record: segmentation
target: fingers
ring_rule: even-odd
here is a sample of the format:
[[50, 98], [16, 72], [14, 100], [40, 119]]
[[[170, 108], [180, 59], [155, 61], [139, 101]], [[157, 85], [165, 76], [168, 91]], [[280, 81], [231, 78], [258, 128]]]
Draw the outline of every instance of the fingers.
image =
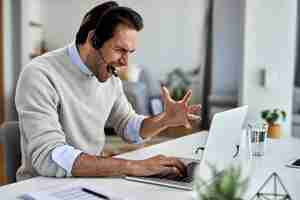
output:
[[182, 99], [181, 101], [184, 103], [188, 103], [190, 101], [192, 94], [192, 90], [189, 89], [185, 95]]
[[189, 121], [201, 120], [201, 116], [192, 114], [188, 114], [188, 116], [187, 116]]
[[201, 110], [201, 106], [202, 105], [199, 104], [195, 105], [189, 106], [188, 111], [189, 109], [187, 116], [188, 120], [190, 121], [201, 120], [200, 112]]
[[169, 170], [173, 170], [170, 172], [177, 174], [182, 177], [187, 175], [186, 174], [187, 172], [186, 167], [182, 162], [177, 159], [173, 157], [166, 157], [161, 163], [161, 164], [170, 168], [174, 168]]
[[183, 175], [181, 176], [186, 176], [187, 174], [187, 169], [184, 163], [179, 160], [176, 158], [171, 158], [173, 161], [176, 168], [179, 169], [180, 173]]
[[191, 129], [192, 127], [188, 119], [188, 117], [185, 121], [184, 127], [188, 129]]
[[172, 180], [179, 180], [183, 177], [180, 172], [176, 167], [164, 167], [164, 169], [163, 173], [159, 174], [158, 177], [167, 179]]
[[167, 103], [167, 95], [165, 89], [164, 91], [164, 86], [162, 87], [161, 88], [160, 92], [164, 106], [164, 109], [166, 109]]
[[160, 95], [161, 94], [164, 105], [164, 108], [166, 108], [167, 102], [173, 102], [172, 98], [170, 96], [168, 89], [164, 86], [162, 86], [160, 91]]
[[162, 86], [161, 89], [162, 96], [165, 98], [171, 98], [168, 90], [165, 86]]
[[180, 172], [176, 167], [162, 166], [159, 169], [159, 173], [157, 173], [151, 176], [162, 178], [173, 179], [174, 179], [178, 177], [182, 177], [181, 173]]
[[136, 176], [149, 176], [174, 178], [181, 177], [185, 177], [187, 174], [187, 170], [185, 165], [179, 160], [173, 157], [167, 157], [163, 155], [158, 155], [144, 160], [138, 161], [139, 164], [137, 168], [135, 169], [133, 174]]
[[189, 106], [189, 113], [194, 114], [199, 114], [201, 110], [202, 107], [201, 104], [195, 104], [197, 105], [193, 105]]

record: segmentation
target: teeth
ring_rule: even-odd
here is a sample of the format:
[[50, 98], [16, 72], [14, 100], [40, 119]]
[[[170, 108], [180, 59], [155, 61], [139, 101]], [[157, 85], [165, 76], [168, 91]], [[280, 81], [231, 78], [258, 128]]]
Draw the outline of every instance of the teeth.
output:
[[108, 72], [115, 76], [118, 76], [118, 73], [116, 72], [118, 72], [116, 68], [114, 66], [110, 65], [108, 65]]

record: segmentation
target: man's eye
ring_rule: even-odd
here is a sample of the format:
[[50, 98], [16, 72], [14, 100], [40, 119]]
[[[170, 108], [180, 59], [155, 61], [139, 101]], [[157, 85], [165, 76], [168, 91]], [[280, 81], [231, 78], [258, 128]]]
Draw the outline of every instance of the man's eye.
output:
[[116, 52], [122, 54], [125, 52], [121, 49], [115, 49]]
[[117, 52], [123, 54], [128, 54], [126, 53], [130, 52], [125, 49], [116, 49]]

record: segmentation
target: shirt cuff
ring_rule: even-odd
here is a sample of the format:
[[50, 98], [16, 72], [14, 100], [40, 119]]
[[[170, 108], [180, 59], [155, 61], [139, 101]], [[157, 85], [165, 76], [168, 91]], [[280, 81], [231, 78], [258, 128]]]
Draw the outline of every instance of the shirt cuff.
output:
[[139, 115], [135, 117], [134, 117], [129, 120], [125, 130], [124, 136], [125, 140], [134, 144], [140, 144], [145, 142], [147, 140], [143, 140], [140, 135], [140, 129], [143, 121], [146, 117], [147, 116]]
[[71, 171], [76, 158], [79, 157], [77, 156], [83, 152], [69, 145], [63, 145], [58, 147], [57, 147], [52, 151], [51, 156], [52, 160], [55, 162], [61, 167], [66, 170], [67, 174], [68, 177], [72, 176]]

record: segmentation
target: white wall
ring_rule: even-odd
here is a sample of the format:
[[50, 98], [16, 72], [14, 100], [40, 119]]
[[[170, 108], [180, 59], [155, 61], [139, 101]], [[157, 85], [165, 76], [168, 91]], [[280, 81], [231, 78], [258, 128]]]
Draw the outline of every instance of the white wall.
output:
[[17, 115], [14, 104], [14, 92], [19, 73], [22, 67], [30, 61], [30, 57], [29, 56], [32, 50], [33, 46], [33, 42], [36, 38], [36, 35], [34, 35], [30, 26], [29, 27], [29, 22], [32, 21], [40, 22], [40, 0], [3, 0], [3, 11], [4, 40], [3, 44], [4, 50], [4, 78], [5, 112], [5, 120], [17, 120]]
[[[131, 58], [131, 63], [139, 63], [148, 66], [153, 76], [161, 79], [165, 73], [170, 71], [172, 68], [180, 66], [190, 69], [196, 67], [200, 62], [199, 54], [200, 50], [200, 29], [201, 1], [189, 0], [182, 1], [180, 0], [165, 0], [161, 1], [157, 0], [119, 0], [120, 5], [131, 7], [139, 12], [143, 16], [144, 20], [145, 28], [139, 35], [139, 41], [136, 55]], [[44, 24], [47, 47], [51, 50], [61, 47], [73, 40], [78, 29], [82, 18], [87, 11], [93, 6], [104, 1], [86, 0], [50, 0], [41, 0], [42, 22]]]
[[[243, 85], [242, 101], [243, 104], [248, 104], [250, 108], [250, 120], [256, 120], [260, 118], [260, 110], [267, 108], [281, 108], [287, 111], [288, 121], [283, 125], [285, 137], [291, 135], [292, 99], [292, 95], [295, 60], [296, 36], [297, 4], [297, 0], [246, 0], [245, 34], [244, 53]], [[267, 71], [271, 75], [267, 77], [267, 81], [270, 81], [270, 85], [266, 89], [259, 84], [259, 71], [262, 67], [266, 67]]]
[[31, 26], [28, 24], [32, 21], [37, 23], [41, 23], [41, 0], [20, 0], [21, 2], [22, 15], [21, 22], [21, 30], [22, 34], [21, 38], [22, 50], [22, 55], [21, 62], [22, 66], [26, 65], [30, 60], [30, 53], [32, 53], [33, 45], [34, 45], [33, 41], [35, 40], [35, 35]]

